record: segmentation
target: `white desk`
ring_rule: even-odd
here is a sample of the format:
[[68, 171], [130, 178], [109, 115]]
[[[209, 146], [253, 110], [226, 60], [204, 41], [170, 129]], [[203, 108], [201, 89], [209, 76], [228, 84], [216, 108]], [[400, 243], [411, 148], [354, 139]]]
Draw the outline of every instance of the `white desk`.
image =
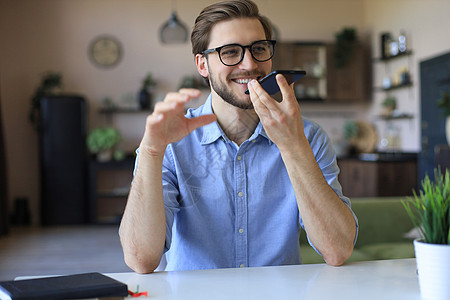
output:
[[391, 260], [349, 263], [340, 267], [332, 267], [325, 264], [251, 268], [185, 271], [169, 272], [157, 272], [152, 274], [142, 275], [131, 273], [111, 273], [105, 274], [127, 284], [134, 293], [139, 284], [139, 292], [148, 291], [149, 299], [193, 299], [197, 300], [206, 299], [225, 299], [229, 300], [242, 299], [256, 299], [260, 300], [271, 299], [347, 299], [369, 300], [404, 299], [413, 300], [420, 299], [415, 259], [403, 259], [399, 260]]

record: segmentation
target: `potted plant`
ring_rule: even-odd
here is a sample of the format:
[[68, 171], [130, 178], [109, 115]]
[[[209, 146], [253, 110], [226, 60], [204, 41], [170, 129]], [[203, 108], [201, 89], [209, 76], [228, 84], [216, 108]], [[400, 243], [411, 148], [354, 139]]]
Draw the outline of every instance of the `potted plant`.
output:
[[439, 108], [443, 109], [444, 116], [446, 117], [446, 122], [445, 129], [447, 142], [450, 146], [450, 96], [448, 92], [442, 91], [441, 93], [441, 97], [442, 98], [438, 99], [437, 104]]
[[62, 76], [60, 73], [52, 72], [47, 72], [42, 78], [40, 86], [37, 88], [33, 97], [31, 100], [31, 106], [29, 114], [29, 119], [32, 124], [37, 131], [39, 128], [40, 106], [40, 102], [42, 97], [56, 93], [56, 91], [62, 87]]
[[122, 139], [120, 133], [116, 128], [110, 127], [101, 127], [93, 129], [88, 135], [86, 143], [88, 148], [90, 152], [96, 154], [98, 161], [107, 161], [111, 160], [113, 153], [114, 148]]
[[152, 92], [151, 90], [155, 87], [157, 83], [154, 79], [151, 73], [148, 73], [145, 77], [142, 83], [142, 86], [139, 93], [139, 105], [140, 109], [146, 110], [149, 109], [153, 110], [152, 99]]
[[337, 69], [341, 69], [346, 66], [348, 62], [352, 56], [354, 48], [358, 40], [357, 33], [355, 28], [350, 27], [348, 28], [343, 28], [342, 31], [335, 34], [335, 39], [336, 39], [334, 52], [335, 66]]
[[448, 168], [443, 175], [439, 169], [435, 169], [435, 176], [433, 182], [427, 175], [421, 184], [422, 189], [418, 196], [415, 191], [413, 196], [402, 202], [413, 223], [419, 231], [421, 237], [415, 240], [414, 243], [419, 279], [419, 285], [421, 293], [423, 299], [450, 299], [450, 205], [450, 174]]
[[384, 108], [383, 115], [387, 117], [391, 116], [397, 107], [397, 102], [395, 97], [391, 96], [387, 96], [380, 105]]

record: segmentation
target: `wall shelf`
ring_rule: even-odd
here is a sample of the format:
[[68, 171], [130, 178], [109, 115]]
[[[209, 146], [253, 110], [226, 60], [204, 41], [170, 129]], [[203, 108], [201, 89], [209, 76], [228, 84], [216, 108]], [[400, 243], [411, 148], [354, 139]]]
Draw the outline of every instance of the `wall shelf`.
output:
[[394, 60], [398, 58], [409, 56], [413, 54], [413, 51], [409, 50], [408, 51], [401, 53], [398, 54], [394, 56], [390, 56], [385, 58], [374, 58], [373, 60], [376, 62], [381, 62], [385, 63], [389, 61]]
[[404, 88], [408, 88], [412, 86], [413, 86], [413, 82], [411, 81], [403, 83], [395, 85], [394, 85], [388, 88], [380, 87], [375, 88], [376, 90], [381, 91], [387, 92], [390, 91]]
[[412, 119], [415, 117], [411, 114], [403, 113], [402, 114], [394, 115], [382, 115], [378, 116], [379, 119], [388, 121], [391, 120], [399, 120]]

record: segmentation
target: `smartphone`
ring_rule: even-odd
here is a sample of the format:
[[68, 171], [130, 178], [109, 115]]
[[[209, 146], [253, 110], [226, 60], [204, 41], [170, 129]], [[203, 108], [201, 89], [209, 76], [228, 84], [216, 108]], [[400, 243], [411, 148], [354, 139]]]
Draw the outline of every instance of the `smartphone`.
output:
[[[280, 89], [276, 81], [276, 75], [278, 74], [282, 74], [286, 79], [288, 83], [289, 84], [290, 84], [305, 76], [306, 72], [302, 70], [275, 70], [264, 77], [260, 80], [259, 81], [261, 85], [266, 91], [269, 95], [272, 95], [277, 93]], [[245, 92], [245, 94], [249, 94], [248, 88]]]

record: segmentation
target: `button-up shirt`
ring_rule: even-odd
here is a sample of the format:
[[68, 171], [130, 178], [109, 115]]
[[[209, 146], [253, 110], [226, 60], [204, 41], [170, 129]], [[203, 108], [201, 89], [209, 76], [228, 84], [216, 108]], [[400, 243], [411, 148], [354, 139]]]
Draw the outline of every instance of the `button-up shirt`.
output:
[[[166, 270], [179, 270], [297, 264], [301, 263], [299, 244], [300, 228], [303, 224], [298, 208], [295, 194], [279, 149], [269, 138], [260, 122], [251, 137], [239, 146], [226, 136], [216, 121], [197, 129], [180, 141], [167, 146], [163, 163], [163, 190], [166, 220], [165, 258], [167, 262]], [[305, 133], [317, 161], [327, 182], [346, 205], [350, 207], [350, 200], [344, 196], [337, 178], [339, 171], [330, 141], [325, 132], [316, 124], [303, 118]], [[211, 94], [203, 105], [197, 109], [188, 111], [187, 117], [191, 118], [206, 114], [212, 114]]]

